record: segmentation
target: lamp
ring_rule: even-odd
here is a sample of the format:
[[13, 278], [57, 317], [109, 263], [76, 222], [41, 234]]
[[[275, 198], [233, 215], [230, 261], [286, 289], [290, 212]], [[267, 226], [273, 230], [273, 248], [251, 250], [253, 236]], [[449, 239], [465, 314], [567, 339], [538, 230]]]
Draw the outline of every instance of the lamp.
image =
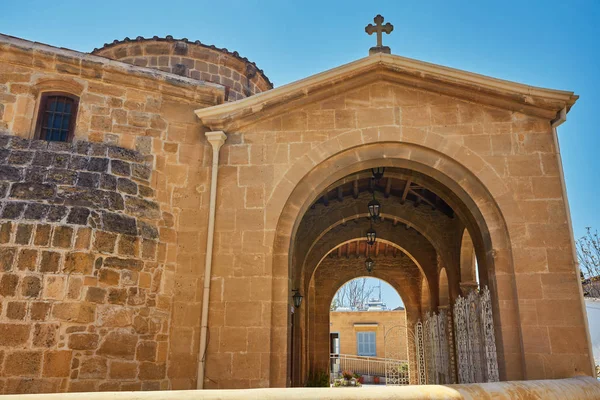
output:
[[374, 266], [375, 262], [369, 257], [365, 260], [365, 266], [369, 274], [372, 273]]
[[300, 308], [303, 298], [304, 297], [300, 294], [298, 289], [295, 289], [293, 290], [294, 294], [292, 297], [293, 303], [295, 308]]
[[368, 204], [368, 209], [370, 218], [374, 221], [378, 221], [380, 217], [381, 209], [381, 205], [375, 198], [375, 192], [373, 192], [373, 198]]
[[376, 232], [371, 226], [369, 230], [368, 229], [366, 233], [367, 243], [368, 245], [372, 245], [375, 244], [376, 240]]
[[383, 177], [385, 169], [385, 167], [379, 167], [375, 168], [372, 168], [373, 179], [377, 181], [378, 181]]

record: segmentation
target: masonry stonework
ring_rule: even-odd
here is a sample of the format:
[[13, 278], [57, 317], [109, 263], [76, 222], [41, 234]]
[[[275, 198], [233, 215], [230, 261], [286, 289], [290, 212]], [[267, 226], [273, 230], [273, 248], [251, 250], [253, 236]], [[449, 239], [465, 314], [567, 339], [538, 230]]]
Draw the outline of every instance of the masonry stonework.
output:
[[214, 46], [207, 46], [198, 41], [193, 42], [186, 39], [176, 40], [171, 35], [164, 38], [155, 37], [148, 39], [137, 37], [134, 41], [128, 38], [105, 45], [99, 49], [94, 49], [93, 54], [140, 66], [153, 68], [198, 80], [220, 84], [225, 87], [225, 101], [235, 101], [273, 88], [272, 84], [263, 72], [253, 63], [242, 57], [236, 52], [231, 53], [225, 49], [219, 49]]
[[[274, 90], [263, 73], [246, 70], [251, 64], [234, 53], [182, 40], [138, 39], [110, 44], [91, 55], [0, 35], [0, 128], [2, 132], [0, 156], [0, 389], [3, 393], [93, 390], [196, 389], [199, 363], [205, 362], [204, 388], [239, 388], [302, 385], [311, 371], [328, 351], [328, 307], [337, 287], [364, 271], [359, 243], [369, 228], [365, 202], [374, 194], [382, 201], [384, 215], [377, 227], [380, 242], [372, 251], [381, 256], [374, 273], [395, 284], [405, 300], [408, 327], [428, 312], [434, 312], [472, 287], [477, 264], [480, 282], [491, 290], [500, 375], [503, 380], [564, 378], [593, 372], [555, 128], [578, 99], [573, 93], [525, 86], [385, 54], [377, 54]], [[49, 143], [34, 139], [41, 94], [59, 91], [80, 98], [73, 144]], [[204, 276], [211, 177], [211, 148], [204, 134], [221, 130], [228, 136], [220, 154], [211, 277]], [[207, 351], [199, 355], [203, 286], [209, 282]], [[292, 289], [299, 289], [306, 302], [292, 315]], [[369, 187], [373, 167], [386, 167], [385, 179]]]
[[[0, 281], [1, 301], [0, 328], [3, 332], [0, 347], [5, 362], [0, 372], [0, 384], [7, 393], [26, 391], [40, 392], [124, 389], [152, 389], [167, 388], [166, 361], [168, 347], [170, 296], [161, 294], [165, 257], [165, 244], [159, 241], [160, 209], [150, 185], [152, 170], [141, 153], [116, 147], [80, 141], [76, 144], [27, 140], [14, 136], [0, 136]], [[120, 372], [125, 365], [130, 373]]]
[[[406, 323], [406, 318], [404, 310], [388, 310], [384, 311], [333, 311], [329, 314], [331, 323], [330, 332], [339, 334], [340, 354], [351, 355], [358, 355], [357, 344], [357, 332], [374, 332], [376, 340], [376, 353], [375, 357], [382, 358], [386, 358], [385, 339], [385, 333], [395, 327], [400, 326], [405, 327]], [[399, 356], [401, 360], [408, 360], [408, 346], [406, 329], [401, 329], [399, 333], [398, 337], [394, 337], [394, 345], [400, 344], [400, 349], [393, 349], [394, 352], [400, 352]], [[387, 352], [391, 352], [390, 348]]]

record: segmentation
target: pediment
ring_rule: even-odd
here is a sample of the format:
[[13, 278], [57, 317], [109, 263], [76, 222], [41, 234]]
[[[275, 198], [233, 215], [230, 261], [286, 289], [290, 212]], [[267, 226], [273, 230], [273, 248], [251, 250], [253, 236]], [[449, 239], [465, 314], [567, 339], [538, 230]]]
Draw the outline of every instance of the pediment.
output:
[[312, 103], [353, 90], [361, 86], [378, 82], [387, 82], [451, 97], [483, 105], [504, 109], [550, 120], [555, 119], [562, 109], [568, 111], [579, 97], [572, 92], [540, 88], [498, 79], [389, 54], [376, 54], [280, 87], [234, 102], [196, 110], [196, 114], [205, 126], [213, 130], [233, 131], [266, 118], [271, 118]]

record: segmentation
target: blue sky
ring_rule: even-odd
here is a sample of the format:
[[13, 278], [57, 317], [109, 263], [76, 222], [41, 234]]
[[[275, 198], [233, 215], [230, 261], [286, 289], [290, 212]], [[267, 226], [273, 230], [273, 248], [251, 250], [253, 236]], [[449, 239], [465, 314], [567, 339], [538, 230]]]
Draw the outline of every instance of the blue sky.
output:
[[536, 86], [575, 91], [581, 97], [569, 114], [567, 122], [558, 129], [576, 238], [583, 235], [586, 226], [600, 228], [600, 217], [597, 211], [600, 188], [600, 175], [597, 170], [600, 139], [594, 119], [600, 106], [600, 2], [596, 0], [444, 1], [433, 0], [423, 1], [274, 1], [230, 0], [226, 2], [204, 1], [122, 1], [106, 0], [95, 2], [65, 0], [58, 2], [35, 0], [1, 0], [0, 32], [75, 50], [89, 51], [115, 39], [152, 35], [183, 37], [234, 50], [258, 64], [275, 84], [279, 86], [366, 56], [376, 38], [364, 34], [364, 28], [378, 12], [394, 25], [394, 32], [383, 39], [395, 54]]

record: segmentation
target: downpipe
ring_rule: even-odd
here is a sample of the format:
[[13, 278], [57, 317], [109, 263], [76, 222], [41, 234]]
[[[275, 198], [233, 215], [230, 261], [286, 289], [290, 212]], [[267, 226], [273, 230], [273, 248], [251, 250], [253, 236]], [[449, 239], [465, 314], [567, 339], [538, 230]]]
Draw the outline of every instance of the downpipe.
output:
[[208, 325], [209, 301], [211, 277], [213, 247], [214, 239], [214, 229], [216, 209], [216, 202], [219, 156], [220, 149], [228, 137], [221, 131], [215, 131], [213, 132], [206, 132], [205, 135], [213, 149], [210, 191], [209, 214], [207, 235], [205, 265], [202, 307], [201, 320], [200, 344], [198, 357], [199, 361], [197, 379], [197, 389], [203, 389], [206, 363], [206, 356]]

